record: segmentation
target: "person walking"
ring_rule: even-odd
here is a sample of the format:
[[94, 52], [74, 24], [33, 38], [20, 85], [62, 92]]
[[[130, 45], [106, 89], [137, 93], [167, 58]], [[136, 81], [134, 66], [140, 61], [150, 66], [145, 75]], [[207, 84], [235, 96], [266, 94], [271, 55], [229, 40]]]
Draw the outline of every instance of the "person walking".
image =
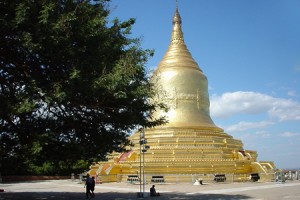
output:
[[85, 181], [86, 195], [86, 199], [89, 199], [89, 197], [92, 197], [91, 190], [93, 186], [93, 179], [89, 176], [91, 175], [87, 174], [86, 183]]

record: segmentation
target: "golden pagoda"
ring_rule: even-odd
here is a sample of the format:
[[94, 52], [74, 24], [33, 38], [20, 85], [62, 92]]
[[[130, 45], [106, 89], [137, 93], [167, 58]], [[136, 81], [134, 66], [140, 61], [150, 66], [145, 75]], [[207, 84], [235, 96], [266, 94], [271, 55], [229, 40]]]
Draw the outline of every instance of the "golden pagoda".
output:
[[134, 145], [125, 153], [115, 153], [110, 155], [108, 161], [97, 163], [91, 166], [89, 173], [96, 176], [104, 182], [120, 181], [124, 182], [127, 181], [134, 182], [143, 180], [147, 182], [192, 182], [199, 179], [207, 181], [242, 181], [253, 180], [257, 180], [258, 175], [261, 181], [269, 181], [274, 178], [275, 167], [272, 161], [258, 162], [256, 151], [248, 150], [243, 150], [243, 143], [239, 140], [234, 138], [215, 125], [210, 116], [209, 108], [210, 104], [208, 92], [208, 82], [206, 77], [189, 51], [185, 43], [181, 26], [181, 19], [177, 6], [173, 19], [173, 28], [169, 47], [154, 73], [152, 80], [157, 88], [157, 97], [154, 101], [163, 101], [168, 105], [169, 109], [167, 112], [163, 111], [157, 111], [154, 116], [166, 116], [168, 123], [163, 125], [138, 131], [131, 136], [130, 139]]

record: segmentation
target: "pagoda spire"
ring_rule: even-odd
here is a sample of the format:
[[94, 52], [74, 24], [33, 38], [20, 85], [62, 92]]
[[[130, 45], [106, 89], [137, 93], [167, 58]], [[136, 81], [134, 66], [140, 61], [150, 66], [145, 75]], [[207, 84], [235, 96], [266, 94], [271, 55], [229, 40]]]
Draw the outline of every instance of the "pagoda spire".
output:
[[171, 44], [174, 43], [184, 43], [183, 33], [182, 30], [181, 26], [182, 22], [181, 17], [178, 10], [178, 5], [176, 5], [176, 10], [172, 21], [173, 23], [173, 28], [171, 40]]
[[171, 35], [171, 39], [169, 47], [160, 63], [159, 62], [158, 69], [172, 67], [182, 67], [187, 68], [185, 67], [191, 68], [202, 71], [195, 60], [194, 60], [185, 43], [184, 39], [184, 35], [182, 29], [182, 20], [179, 11], [178, 7], [178, 3], [176, 0], [176, 8], [172, 21], [173, 27]]

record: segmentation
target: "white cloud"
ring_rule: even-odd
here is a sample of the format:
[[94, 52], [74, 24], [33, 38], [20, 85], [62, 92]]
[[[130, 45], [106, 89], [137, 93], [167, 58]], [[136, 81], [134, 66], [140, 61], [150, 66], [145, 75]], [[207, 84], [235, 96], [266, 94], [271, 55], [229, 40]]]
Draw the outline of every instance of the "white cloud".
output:
[[246, 122], [242, 121], [237, 124], [232, 125], [225, 128], [224, 129], [228, 132], [236, 132], [243, 131], [251, 129], [260, 128], [264, 128], [266, 127], [274, 124], [274, 122], [269, 121], [253, 122]]
[[221, 96], [212, 95], [211, 100], [211, 115], [215, 117], [230, 117], [237, 114], [242, 113], [253, 114], [257, 114], [262, 112], [266, 112], [269, 108], [269, 102], [271, 101], [271, 97], [269, 96], [258, 93], [238, 91], [238, 92], [229, 93], [225, 93]]
[[210, 108], [212, 117], [226, 118], [231, 117], [238, 114], [248, 114], [250, 115], [267, 113], [270, 118], [280, 120], [278, 121], [296, 120], [300, 120], [300, 103], [290, 99], [277, 98], [261, 93], [252, 92], [236, 91], [238, 92], [226, 93], [220, 96], [214, 94], [211, 98], [211, 106]]
[[268, 131], [258, 131], [254, 134], [256, 135], [260, 138], [268, 138], [272, 136]]
[[280, 135], [280, 136], [285, 137], [295, 137], [300, 136], [300, 133], [290, 132], [285, 132], [281, 134]]

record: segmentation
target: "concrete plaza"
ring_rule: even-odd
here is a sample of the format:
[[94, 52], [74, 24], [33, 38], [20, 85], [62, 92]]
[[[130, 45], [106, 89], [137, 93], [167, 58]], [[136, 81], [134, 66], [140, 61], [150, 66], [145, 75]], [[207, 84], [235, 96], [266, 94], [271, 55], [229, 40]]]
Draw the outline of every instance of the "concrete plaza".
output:
[[[161, 193], [161, 197], [148, 197], [151, 184], [145, 184], [145, 195], [144, 199], [175, 200], [208, 200], [212, 199], [221, 200], [236, 200], [240, 199], [253, 200], [260, 200], [264, 199], [273, 200], [283, 200], [287, 199], [296, 200], [300, 200], [300, 181], [293, 180], [295, 181], [288, 181], [285, 183], [276, 183], [272, 182], [264, 183], [257, 182], [251, 183], [213, 183], [202, 185], [193, 185], [193, 183], [156, 184], [156, 190]], [[54, 180], [52, 181], [41, 181], [14, 183], [0, 184], [0, 189], [4, 189], [4, 192], [0, 192], [0, 200], [81, 200], [86, 199], [84, 184], [80, 184], [78, 181], [64, 180]], [[137, 193], [141, 189], [143, 192], [143, 186], [126, 183], [105, 183], [96, 185], [95, 192], [96, 195], [95, 200], [137, 200]]]

